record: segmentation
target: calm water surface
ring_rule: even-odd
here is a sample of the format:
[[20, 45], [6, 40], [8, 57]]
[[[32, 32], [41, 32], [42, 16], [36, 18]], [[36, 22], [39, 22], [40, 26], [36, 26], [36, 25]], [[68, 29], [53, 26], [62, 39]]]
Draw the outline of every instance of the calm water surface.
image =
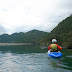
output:
[[65, 48], [61, 51], [63, 55], [62, 58], [50, 58], [47, 53], [47, 49], [40, 49], [40, 47], [38, 46], [0, 46], [0, 72], [72, 72], [72, 49], [65, 49]]

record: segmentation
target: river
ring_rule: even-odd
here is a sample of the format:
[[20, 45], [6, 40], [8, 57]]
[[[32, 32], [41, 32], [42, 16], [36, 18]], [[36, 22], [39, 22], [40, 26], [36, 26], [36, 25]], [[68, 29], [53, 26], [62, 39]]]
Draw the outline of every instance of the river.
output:
[[63, 55], [62, 58], [53, 58], [49, 57], [47, 53], [47, 49], [40, 49], [40, 46], [0, 46], [0, 72], [72, 72], [72, 49], [67, 49], [65, 48], [61, 51]]

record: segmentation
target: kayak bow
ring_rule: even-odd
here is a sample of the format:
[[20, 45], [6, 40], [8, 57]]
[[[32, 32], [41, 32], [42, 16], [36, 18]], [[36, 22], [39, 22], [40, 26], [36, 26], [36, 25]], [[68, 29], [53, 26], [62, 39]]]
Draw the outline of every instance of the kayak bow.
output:
[[57, 57], [62, 57], [62, 53], [60, 51], [56, 52], [50, 52], [50, 51], [49, 49], [48, 54], [49, 56], [59, 58]]

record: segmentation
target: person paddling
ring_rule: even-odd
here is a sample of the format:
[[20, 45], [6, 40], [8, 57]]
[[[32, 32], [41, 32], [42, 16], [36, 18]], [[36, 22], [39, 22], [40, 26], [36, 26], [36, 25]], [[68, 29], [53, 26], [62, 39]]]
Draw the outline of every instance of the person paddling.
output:
[[50, 52], [59, 52], [57, 51], [62, 50], [62, 46], [61, 48], [57, 43], [56, 45], [57, 41], [56, 39], [52, 39], [52, 44], [49, 45], [48, 50], [50, 50]]

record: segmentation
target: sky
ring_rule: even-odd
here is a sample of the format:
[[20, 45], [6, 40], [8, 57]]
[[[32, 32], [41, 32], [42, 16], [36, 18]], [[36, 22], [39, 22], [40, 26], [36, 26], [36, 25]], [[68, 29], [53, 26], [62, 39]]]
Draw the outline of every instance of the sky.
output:
[[62, 20], [66, 18], [71, 14], [72, 14], [72, 0], [0, 0], [0, 35], [5, 33], [10, 34], [17, 32], [27, 32], [31, 30], [36, 29], [42, 31], [49, 32], [58, 25], [58, 23], [62, 21]]

